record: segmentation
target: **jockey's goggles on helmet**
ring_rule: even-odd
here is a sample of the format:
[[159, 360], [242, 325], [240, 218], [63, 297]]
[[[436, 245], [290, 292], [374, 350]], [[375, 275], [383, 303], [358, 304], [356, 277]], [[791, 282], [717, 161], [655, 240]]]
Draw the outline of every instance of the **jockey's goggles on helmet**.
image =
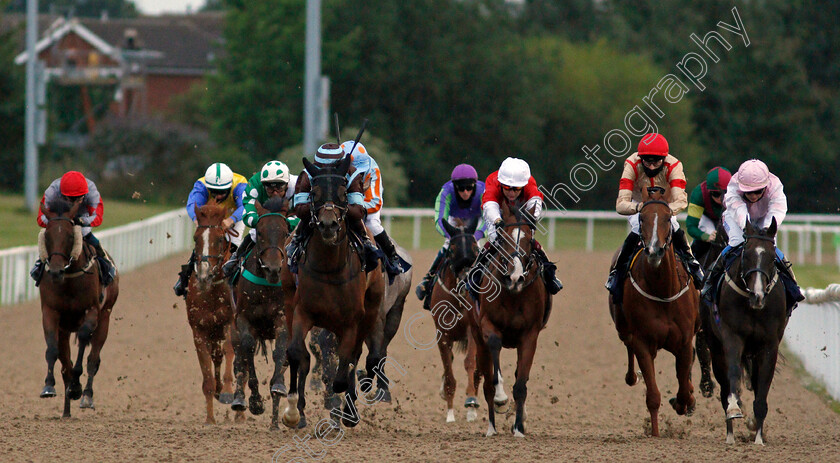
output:
[[76, 201], [81, 199], [86, 195], [74, 196], [70, 196], [62, 195], [62, 198], [67, 201], [73, 203], [71, 202], [76, 202]]
[[723, 194], [723, 192], [722, 191], [712, 190], [710, 191], [709, 192], [710, 196], [717, 198], [721, 197]]
[[230, 189], [216, 189], [208, 188], [208, 193], [213, 196], [227, 195], [230, 191]]
[[272, 190], [276, 191], [284, 188], [288, 185], [286, 182], [282, 182], [276, 181], [278, 182], [264, 182], [262, 183], [265, 189], [268, 190]]
[[655, 164], [664, 160], [665, 159], [661, 156], [653, 155], [642, 155], [644, 156], [640, 156], [642, 161], [646, 164]]
[[463, 191], [471, 191], [475, 189], [476, 185], [475, 181], [468, 180], [470, 181], [458, 181], [454, 182], [454, 186], [456, 190], [460, 192]]
[[514, 187], [506, 185], [502, 185], [502, 189], [506, 191], [513, 191], [517, 192], [523, 190], [523, 187]]

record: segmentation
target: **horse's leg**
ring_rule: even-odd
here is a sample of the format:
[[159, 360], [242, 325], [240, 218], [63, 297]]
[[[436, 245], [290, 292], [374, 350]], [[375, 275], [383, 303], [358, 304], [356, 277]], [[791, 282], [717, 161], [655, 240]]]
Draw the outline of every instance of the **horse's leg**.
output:
[[753, 361], [753, 368], [756, 379], [753, 385], [755, 398], [753, 405], [756, 423], [756, 431], [755, 444], [764, 445], [764, 437], [763, 426], [768, 410], [767, 398], [774, 375], [778, 354], [778, 345], [772, 348], [762, 349]]
[[625, 344], [627, 350], [628, 358], [628, 366], [627, 371], [625, 377], [625, 381], [628, 386], [634, 386], [637, 382], [639, 378], [639, 374], [634, 370], [634, 354], [632, 349], [630, 345]]
[[743, 352], [744, 344], [743, 340], [738, 336], [730, 332], [724, 325], [722, 329], [724, 339], [723, 344], [726, 359], [727, 375], [729, 386], [725, 406], [727, 421], [738, 418], [743, 418], [738, 388], [740, 382], [742, 371], [742, 365], [741, 361]]
[[208, 340], [204, 334], [199, 332], [193, 328], [193, 338], [202, 375], [202, 390], [205, 397], [206, 405], [206, 419], [205, 424], [215, 424], [213, 406], [213, 402], [215, 394], [215, 380], [213, 374], [212, 359]]
[[384, 323], [382, 319], [377, 318], [375, 326], [365, 341], [368, 347], [368, 354], [366, 358], [365, 373], [365, 381], [361, 381], [360, 388], [361, 392], [367, 395], [368, 399], [378, 401], [384, 397], [384, 390], [387, 390], [387, 383], [385, 389], [380, 388], [380, 392], [373, 393], [373, 386], [375, 381], [383, 382], [380, 378], [384, 377], [384, 371], [376, 371], [384, 357], [385, 342], [384, 335]]
[[[404, 299], [389, 310], [386, 316], [384, 328], [384, 339], [382, 353], [383, 358], [387, 357], [387, 350], [389, 345], [399, 328], [400, 323], [405, 303], [405, 299]], [[385, 392], [380, 402], [391, 403], [391, 395], [389, 389], [389, 381], [384, 371], [381, 371], [377, 378], [377, 388]]]
[[470, 332], [470, 328], [467, 328], [467, 348], [464, 360], [464, 368], [467, 374], [467, 383], [466, 392], [467, 398], [465, 402], [465, 406], [467, 410], [466, 418], [467, 422], [473, 422], [477, 417], [477, 410], [478, 406], [477, 395], [477, 388], [480, 381], [480, 373], [476, 363], [477, 347], [475, 341]]
[[358, 362], [361, 356], [362, 346], [364, 342], [364, 338], [359, 338], [359, 330], [355, 327], [350, 326], [338, 338], [338, 351], [339, 363], [334, 382], [334, 391], [337, 393], [345, 392], [345, 401], [341, 420], [344, 425], [348, 427], [354, 427], [358, 424], [360, 417], [356, 408], [355, 403], [357, 399], [355, 366]]
[[[711, 332], [706, 342], [709, 348], [712, 364], [712, 369], [715, 377], [720, 387], [719, 401], [725, 413], [727, 409], [729, 390], [730, 389], [729, 382], [726, 359], [721, 342]], [[732, 420], [725, 420], [726, 426], [726, 443], [731, 444], [735, 443]]]
[[676, 365], [676, 374], [679, 385], [676, 397], [671, 399], [670, 403], [678, 415], [686, 415], [690, 416], [694, 412], [695, 406], [695, 400], [693, 396], [693, 386], [691, 382], [691, 369], [693, 364], [694, 350], [690, 340], [682, 346], [679, 351], [675, 353]]
[[235, 325], [231, 332], [231, 339], [232, 343], [235, 347], [235, 354], [233, 366], [236, 382], [235, 390], [231, 404], [231, 408], [235, 411], [235, 422], [240, 423], [245, 422], [245, 418], [244, 411], [246, 408], [244, 388], [248, 378], [249, 370], [247, 366], [248, 349], [254, 349], [254, 341], [253, 337], [250, 333], [250, 327], [247, 321], [244, 317], [236, 316]]
[[[477, 351], [477, 362], [478, 368], [481, 372], [484, 378], [483, 391], [488, 410], [488, 428], [486, 434], [487, 438], [497, 434], [495, 422], [495, 409], [494, 404], [495, 388], [494, 384], [495, 378], [493, 365], [489, 350], [484, 342], [481, 342], [476, 339]], [[481, 336], [479, 334], [474, 336]]]
[[303, 312], [302, 308], [298, 305], [294, 309], [291, 327], [291, 337], [287, 351], [290, 368], [290, 387], [287, 406], [282, 417], [282, 421], [285, 426], [292, 428], [296, 428], [306, 425], [304, 410], [305, 400], [304, 395], [305, 383], [301, 382], [301, 378], [305, 379], [304, 368], [309, 369], [309, 353], [306, 349], [305, 340], [308, 333], [312, 327], [312, 322]]
[[45, 356], [47, 364], [47, 374], [45, 380], [45, 384], [40, 395], [41, 398], [51, 398], [56, 396], [54, 369], [55, 363], [59, 356], [59, 337], [58, 314], [51, 309], [44, 307], [42, 310], [42, 322], [45, 340], [47, 346]]
[[234, 388], [234, 370], [233, 366], [235, 354], [233, 339], [233, 332], [237, 330], [232, 322], [225, 330], [224, 354], [225, 360], [225, 367], [223, 377], [223, 381], [219, 401], [224, 404], [229, 404], [233, 402]]
[[98, 325], [93, 335], [90, 351], [87, 362], [88, 380], [81, 399], [80, 408], [87, 408], [94, 409], [93, 394], [93, 389], [92, 387], [94, 378], [98, 371], [100, 364], [100, 354], [108, 335], [110, 320], [110, 313], [105, 311], [100, 311]]
[[317, 336], [316, 342], [320, 356], [321, 370], [321, 380], [324, 386], [324, 390], [323, 394], [324, 400], [324, 409], [331, 410], [341, 406], [341, 398], [333, 391], [333, 385], [337, 372], [338, 359], [337, 354], [337, 340], [335, 335], [327, 329], [320, 329]]
[[715, 385], [711, 378], [711, 355], [707, 337], [708, 334], [706, 328], [697, 333], [695, 343], [695, 349], [701, 372], [701, 378], [699, 387], [703, 396], [707, 398], [712, 397]]
[[63, 382], [65, 387], [64, 408], [62, 418], [71, 418], [70, 407], [71, 400], [67, 392], [73, 380], [73, 372], [72, 374], [73, 364], [71, 359], [70, 340], [69, 342], [70, 332], [63, 330], [59, 330], [58, 339], [58, 352], [59, 360], [62, 366], [61, 371]]
[[659, 436], [658, 413], [661, 403], [661, 396], [656, 382], [654, 361], [654, 357], [647, 345], [639, 337], [634, 337], [632, 341], [634, 353], [640, 367], [646, 387], [646, 404], [650, 415], [651, 425], [651, 434], [654, 438]]
[[288, 393], [287, 389], [284, 383], [284, 373], [286, 369], [286, 352], [288, 339], [285, 323], [279, 315], [275, 321], [275, 332], [274, 349], [272, 355], [275, 368], [271, 381], [270, 392], [272, 399], [272, 414], [271, 429], [279, 429], [279, 403], [283, 397], [287, 397]]
[[503, 408], [508, 402], [508, 397], [504, 391], [504, 383], [502, 373], [500, 367], [500, 354], [502, 346], [501, 336], [493, 331], [489, 336], [485, 336], [485, 340], [493, 366], [493, 384], [495, 391], [493, 402], [497, 412], [504, 413]]
[[446, 423], [456, 422], [453, 402], [457, 384], [452, 369], [453, 359], [452, 342], [448, 334], [443, 334], [437, 343], [443, 365], [443, 372], [441, 388], [440, 392], [441, 398], [445, 400], [447, 404], [447, 412]]
[[93, 334], [97, 327], [99, 311], [95, 306], [87, 311], [83, 322], [77, 333], [78, 345], [77, 359], [73, 366], [73, 374], [70, 386], [67, 390], [69, 396], [71, 400], [77, 400], [81, 398], [83, 392], [80, 379], [83, 372], [83, 363], [85, 351], [93, 338]]
[[[264, 405], [259, 390], [259, 381], [256, 372], [255, 365], [254, 352], [251, 352], [251, 354], [248, 358], [249, 374], [249, 378], [248, 382], [251, 393], [249, 400], [249, 411], [254, 415], [261, 415], [264, 411]], [[265, 342], [261, 340], [263, 351], [266, 349]]]
[[516, 416], [514, 424], [511, 429], [511, 431], [515, 437], [524, 437], [525, 432], [524, 423], [526, 421], [525, 404], [527, 397], [527, 384], [532, 366], [537, 345], [537, 340], [541, 322], [539, 327], [523, 337], [517, 350], [517, 357], [516, 378], [513, 390], [513, 394], [516, 407]]

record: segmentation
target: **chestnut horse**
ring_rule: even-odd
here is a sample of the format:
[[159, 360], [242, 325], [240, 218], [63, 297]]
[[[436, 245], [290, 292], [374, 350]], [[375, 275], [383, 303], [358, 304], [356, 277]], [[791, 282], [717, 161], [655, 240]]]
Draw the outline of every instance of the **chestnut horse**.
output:
[[748, 384], [754, 392], [755, 444], [764, 445], [763, 425], [768, 411], [767, 398], [774, 375], [779, 348], [789, 317], [784, 286], [780, 281], [776, 265], [775, 235], [777, 227], [775, 217], [768, 228], [764, 230], [756, 229], [748, 222], [745, 230], [743, 250], [727, 271], [720, 292], [717, 313], [712, 313], [711, 334], [708, 338], [714, 374], [721, 387], [720, 400], [726, 415], [726, 443], [734, 444], [733, 419], [743, 418], [739, 393], [739, 386], [742, 373], [746, 370]]
[[[70, 401], [81, 399], [80, 408], [94, 408], [92, 383], [100, 365], [100, 352], [107, 338], [111, 313], [119, 292], [119, 276], [106, 288], [102, 289], [100, 270], [92, 246], [84, 244], [80, 225], [75, 224], [73, 219], [82, 203], [78, 201], [72, 203], [60, 202], [45, 213], [49, 223], [39, 237], [39, 251], [47, 273], [39, 287], [42, 312], [42, 322], [46, 345], [47, 374], [40, 398], [56, 397], [54, 367], [57, 358], [62, 364], [61, 372], [65, 388], [63, 418], [70, 418]], [[83, 392], [80, 380], [85, 350], [90, 343], [91, 348], [87, 361], [88, 380]], [[69, 334], [76, 331], [79, 346], [75, 365], [71, 360]]]
[[[194, 235], [195, 247], [195, 267], [189, 281], [186, 300], [187, 318], [193, 333], [193, 338], [203, 378], [202, 389], [206, 402], [206, 424], [215, 424], [213, 405], [213, 399], [217, 398], [223, 403], [231, 403], [233, 388], [232, 364], [234, 355], [231, 340], [234, 310], [231, 289], [227, 283], [222, 270], [223, 263], [230, 257], [230, 242], [226, 236], [228, 232], [223, 228], [222, 222], [229, 215], [225, 207], [211, 203], [200, 207], [196, 206], [195, 215], [198, 224]], [[224, 386], [221, 380], [221, 365], [224, 358], [225, 363]]]
[[465, 351], [464, 366], [467, 375], [466, 400], [464, 406], [467, 410], [467, 421], [472, 423], [477, 417], [477, 409], [479, 405], [477, 398], [477, 388], [480, 381], [480, 373], [476, 366], [476, 344], [470, 332], [469, 321], [465, 316], [472, 306], [467, 293], [459, 282], [465, 281], [467, 272], [476, 260], [478, 252], [478, 245], [474, 236], [478, 221], [473, 219], [466, 227], [460, 222], [457, 227], [444, 220], [443, 225], [450, 237], [444, 263], [440, 268], [430, 295], [430, 304], [437, 331], [440, 335], [437, 341], [444, 370], [442, 375], [441, 398], [447, 402], [447, 423], [455, 422], [453, 403], [457, 384], [452, 368], [454, 358], [453, 345], [460, 351]]
[[[351, 164], [349, 155], [335, 166], [319, 168], [304, 158], [304, 164], [312, 185], [312, 219], [315, 229], [298, 266], [298, 286], [294, 297], [293, 312], [285, 314], [291, 338], [287, 353], [290, 366], [290, 384], [288, 402], [282, 420], [287, 427], [305, 427], [305, 385], [310, 366], [310, 356], [304, 343], [306, 336], [314, 326], [325, 328], [335, 334], [337, 339], [338, 365], [333, 382], [333, 392], [345, 394], [344, 412], [333, 409], [330, 415], [340, 415], [343, 423], [350, 428], [360, 421], [355, 406], [357, 395], [355, 384], [355, 368], [361, 356], [362, 345], [370, 332], [383, 303], [384, 283], [380, 265], [369, 273], [365, 272], [363, 258], [352, 248], [346, 218], [348, 202], [347, 195], [347, 173]], [[370, 381], [383, 358], [368, 357], [366, 371]]]
[[258, 202], [255, 206], [259, 217], [255, 227], [256, 235], [254, 248], [246, 256], [242, 265], [242, 272], [234, 287], [236, 305], [235, 326], [233, 333], [233, 344], [237, 347], [234, 367], [237, 382], [232, 407], [234, 411], [245, 411], [244, 385], [247, 381], [251, 391], [248, 406], [252, 414], [259, 415], [265, 411], [259, 391], [259, 381], [256, 375], [254, 359], [258, 344], [266, 353], [266, 341], [274, 342], [273, 358], [275, 370], [271, 381], [270, 391], [273, 401], [271, 429], [279, 428], [278, 414], [280, 397], [288, 396], [283, 377], [286, 363], [287, 334], [283, 308], [288, 288], [284, 288], [281, 282], [281, 272], [286, 263], [285, 243], [289, 235], [289, 225], [286, 219], [287, 201], [282, 198], [274, 198], [266, 202], [265, 207]]
[[540, 276], [539, 264], [533, 252], [536, 243], [533, 236], [536, 221], [533, 217], [533, 209], [523, 213], [503, 202], [501, 206], [503, 224], [496, 229], [497, 237], [493, 245], [498, 247], [498, 251], [484, 273], [479, 291], [478, 307], [470, 316], [470, 330], [477, 347], [477, 365], [484, 378], [483, 392], [488, 406], [488, 437], [497, 434], [495, 422], [495, 408], [508, 402], [503, 390], [499, 356], [502, 347], [517, 349], [517, 362], [513, 392], [516, 408], [516, 418], [511, 430], [515, 437], [524, 437], [525, 403], [527, 396], [527, 383], [535, 354], [539, 334], [546, 321], [544, 316], [551, 310], [551, 297], [547, 292]]
[[623, 302], [617, 305], [610, 295], [609, 303], [611, 314], [620, 338], [627, 348], [628, 365], [625, 381], [630, 386], [635, 385], [638, 379], [634, 369], [634, 356], [638, 361], [646, 387], [646, 402], [651, 421], [651, 436], [659, 436], [658, 413], [661, 402], [661, 396], [656, 383], [654, 360], [658, 351], [664, 348], [676, 357], [676, 374], [679, 384], [678, 395], [669, 402], [679, 415], [693, 414], [695, 403], [690, 376], [694, 358], [693, 341], [700, 324], [698, 312], [699, 293], [694, 287], [684, 266], [678, 263], [672, 244], [671, 209], [663, 199], [664, 190], [656, 187], [648, 188], [650, 199], [644, 203], [640, 211], [640, 232], [643, 250], [636, 254], [631, 262], [624, 288]]

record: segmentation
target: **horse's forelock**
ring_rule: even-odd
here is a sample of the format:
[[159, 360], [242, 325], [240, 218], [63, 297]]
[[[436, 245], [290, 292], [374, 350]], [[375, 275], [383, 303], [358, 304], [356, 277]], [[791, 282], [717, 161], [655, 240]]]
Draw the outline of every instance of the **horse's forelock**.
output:
[[278, 213], [282, 212], [286, 203], [286, 199], [282, 197], [273, 197], [264, 203], [266, 204], [261, 205], [268, 211], [274, 213]]
[[71, 210], [74, 203], [60, 198], [50, 203], [50, 211], [55, 214], [60, 215], [65, 214]]

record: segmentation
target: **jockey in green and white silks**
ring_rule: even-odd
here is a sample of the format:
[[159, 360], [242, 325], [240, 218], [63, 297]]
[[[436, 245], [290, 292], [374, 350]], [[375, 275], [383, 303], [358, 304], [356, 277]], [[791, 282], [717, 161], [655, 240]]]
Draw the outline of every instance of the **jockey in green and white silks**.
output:
[[[248, 181], [245, 191], [243, 204], [244, 208], [243, 222], [250, 228], [249, 232], [244, 238], [242, 243], [224, 266], [225, 275], [230, 276], [238, 266], [242, 257], [251, 249], [256, 237], [256, 224], [259, 218], [259, 214], [256, 210], [256, 203], [264, 204], [270, 199], [276, 197], [285, 198], [288, 202], [288, 209], [287, 214], [292, 210], [295, 186], [298, 176], [290, 174], [290, 170], [286, 164], [280, 161], [273, 160], [264, 164], [259, 172], [255, 173]], [[301, 219], [290, 215], [287, 219], [292, 232]]]
[[[763, 229], [769, 227], [775, 218], [777, 226], [781, 225], [786, 216], [788, 208], [786, 199], [780, 179], [771, 173], [765, 163], [755, 158], [743, 163], [731, 178], [724, 199], [725, 209], [723, 213], [723, 224], [729, 238], [728, 246], [724, 248], [707, 277], [701, 295], [708, 300], [713, 301], [718, 282], [725, 269], [730, 251], [744, 244], [744, 230], [748, 220], [757, 227]], [[789, 263], [780, 249], [776, 246], [776, 265], [788, 296], [789, 311], [804, 299]]]

